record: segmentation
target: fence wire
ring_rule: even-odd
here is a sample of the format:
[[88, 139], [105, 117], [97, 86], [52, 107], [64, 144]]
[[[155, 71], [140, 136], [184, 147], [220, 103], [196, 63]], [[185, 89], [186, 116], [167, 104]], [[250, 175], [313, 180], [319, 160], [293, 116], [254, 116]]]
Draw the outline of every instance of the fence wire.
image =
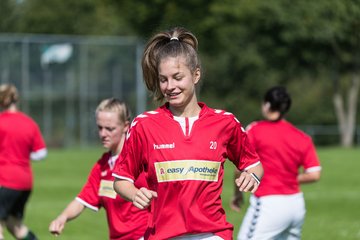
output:
[[52, 35], [32, 35], [0, 34], [0, 83], [12, 83], [16, 85], [20, 92], [22, 110], [34, 118], [40, 126], [49, 146], [58, 147], [67, 147], [76, 145], [85, 146], [97, 143], [97, 132], [94, 113], [96, 107], [100, 100], [109, 97], [116, 97], [128, 103], [134, 115], [143, 112], [146, 108], [146, 96], [140, 68], [140, 61], [143, 45], [138, 39], [131, 37], [96, 37]]

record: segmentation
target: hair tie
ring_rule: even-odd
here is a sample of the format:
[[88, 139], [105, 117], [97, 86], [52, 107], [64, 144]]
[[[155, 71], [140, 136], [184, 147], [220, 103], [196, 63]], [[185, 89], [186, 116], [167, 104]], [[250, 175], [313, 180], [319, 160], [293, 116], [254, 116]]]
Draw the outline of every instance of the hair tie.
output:
[[170, 41], [174, 40], [175, 41], [179, 41], [178, 37], [172, 37], [171, 36]]

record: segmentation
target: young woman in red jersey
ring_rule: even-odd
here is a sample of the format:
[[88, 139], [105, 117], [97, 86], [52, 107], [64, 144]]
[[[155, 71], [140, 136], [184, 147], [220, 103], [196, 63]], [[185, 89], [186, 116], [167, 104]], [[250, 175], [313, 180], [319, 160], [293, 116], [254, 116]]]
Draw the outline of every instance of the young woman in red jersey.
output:
[[23, 222], [24, 211], [33, 187], [33, 178], [30, 159], [36, 161], [44, 159], [47, 154], [47, 149], [39, 128], [35, 121], [18, 109], [17, 104], [19, 100], [18, 92], [15, 86], [11, 84], [2, 84], [0, 87], [0, 106], [3, 111], [0, 114], [0, 239], [4, 239], [3, 230], [5, 226], [16, 239], [33, 240], [38, 239], [28, 228]]
[[[150, 207], [151, 213], [148, 229], [145, 235], [145, 239], [205, 239], [209, 240], [224, 239], [232, 239], [233, 226], [226, 221], [225, 211], [222, 207], [221, 198], [225, 161], [229, 158], [242, 173], [236, 182], [240, 191], [256, 191], [263, 173], [261, 164], [256, 153], [248, 142], [247, 136], [240, 123], [233, 114], [222, 110], [209, 108], [206, 104], [198, 102], [195, 89], [200, 80], [201, 74], [201, 68], [197, 50], [198, 41], [192, 33], [183, 28], [175, 28], [169, 31], [160, 32], [152, 37], [145, 48], [142, 61], [143, 74], [147, 88], [153, 93], [156, 100], [166, 103], [153, 111], [149, 111], [139, 115], [132, 122], [123, 151], [113, 173], [116, 178], [114, 189], [123, 197], [141, 209]], [[141, 172], [145, 172], [149, 188], [137, 188], [133, 183]]]
[[[49, 226], [49, 230], [52, 234], [57, 235], [61, 234], [65, 226], [66, 222], [78, 217], [86, 207], [97, 212], [102, 206], [105, 209], [109, 228], [109, 239], [114, 240], [119, 240], [123, 239], [132, 240], [137, 240], [142, 238], [146, 229], [148, 218], [148, 211], [142, 211], [135, 207], [130, 203], [117, 196], [113, 189], [113, 180], [112, 171], [119, 155], [122, 150], [126, 133], [130, 124], [130, 115], [129, 110], [125, 103], [113, 98], [102, 100], [96, 110], [96, 123], [98, 127], [98, 133], [103, 145], [108, 151], [104, 153], [91, 170], [87, 181], [82, 190], [79, 194]], [[141, 178], [136, 183], [137, 187], [146, 186], [145, 180]]]
[[[250, 204], [241, 226], [238, 236], [238, 240], [263, 239], [301, 239], [301, 230], [305, 215], [305, 207], [303, 195], [300, 189], [300, 184], [314, 182], [319, 180], [321, 167], [311, 138], [283, 118], [289, 109], [291, 104], [291, 99], [285, 88], [280, 86], [276, 86], [268, 90], [264, 97], [262, 108], [262, 112], [265, 120], [255, 122], [249, 125], [247, 132], [250, 140], [260, 157], [265, 173], [260, 186], [250, 199]], [[235, 195], [239, 194], [235, 191]]]

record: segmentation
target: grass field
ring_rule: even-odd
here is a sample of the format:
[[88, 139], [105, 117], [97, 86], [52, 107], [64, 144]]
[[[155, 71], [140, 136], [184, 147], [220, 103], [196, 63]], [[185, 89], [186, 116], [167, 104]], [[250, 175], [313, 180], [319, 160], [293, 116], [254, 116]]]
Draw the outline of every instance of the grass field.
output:
[[[56, 239], [48, 233], [48, 225], [78, 193], [84, 183], [93, 164], [101, 154], [103, 150], [99, 148], [88, 148], [90, 149], [64, 150], [50, 150], [47, 160], [33, 164], [35, 179], [35, 188], [27, 208], [25, 222], [38, 236], [42, 240], [52, 239], [73, 240], [98, 240], [107, 239], [108, 233], [104, 211], [96, 213], [88, 209], [76, 220], [68, 223], [62, 235]], [[357, 172], [360, 168], [360, 149], [319, 148], [318, 152], [323, 168], [322, 180], [315, 184], [302, 186], [307, 206], [307, 214], [303, 231], [303, 240], [349, 240], [360, 239], [360, 178]], [[228, 219], [235, 227], [234, 235], [235, 237], [247, 206], [247, 202], [241, 214], [230, 211], [228, 204], [233, 190], [232, 179], [233, 167], [230, 162], [226, 167], [226, 175], [224, 181], [223, 200]], [[6, 239], [14, 239], [9, 234], [5, 233]]]

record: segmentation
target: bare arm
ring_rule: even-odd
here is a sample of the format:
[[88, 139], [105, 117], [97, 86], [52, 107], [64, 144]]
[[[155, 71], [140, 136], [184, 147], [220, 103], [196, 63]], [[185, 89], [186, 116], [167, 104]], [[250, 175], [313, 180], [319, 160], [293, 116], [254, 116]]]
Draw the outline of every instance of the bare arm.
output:
[[238, 212], [240, 212], [241, 208], [241, 206], [244, 202], [244, 199], [243, 192], [240, 192], [236, 184], [235, 185], [235, 180], [240, 177], [241, 172], [237, 169], [235, 169], [234, 172], [234, 193], [232, 198], [230, 201], [230, 208], [235, 211]]
[[63, 211], [63, 212], [50, 223], [49, 230], [52, 234], [57, 235], [55, 236], [60, 235], [65, 227], [66, 222], [67, 222], [77, 217], [81, 214], [85, 207], [85, 206], [76, 200], [73, 200]]
[[320, 180], [321, 172], [322, 171], [314, 171], [312, 172], [308, 172], [300, 173], [297, 178], [299, 183], [301, 184], [310, 183], [316, 182]]
[[116, 179], [114, 182], [114, 190], [124, 199], [133, 203], [137, 208], [142, 209], [148, 208], [153, 198], [157, 197], [157, 193], [144, 187], [139, 189], [131, 182], [126, 180], [120, 179]]

